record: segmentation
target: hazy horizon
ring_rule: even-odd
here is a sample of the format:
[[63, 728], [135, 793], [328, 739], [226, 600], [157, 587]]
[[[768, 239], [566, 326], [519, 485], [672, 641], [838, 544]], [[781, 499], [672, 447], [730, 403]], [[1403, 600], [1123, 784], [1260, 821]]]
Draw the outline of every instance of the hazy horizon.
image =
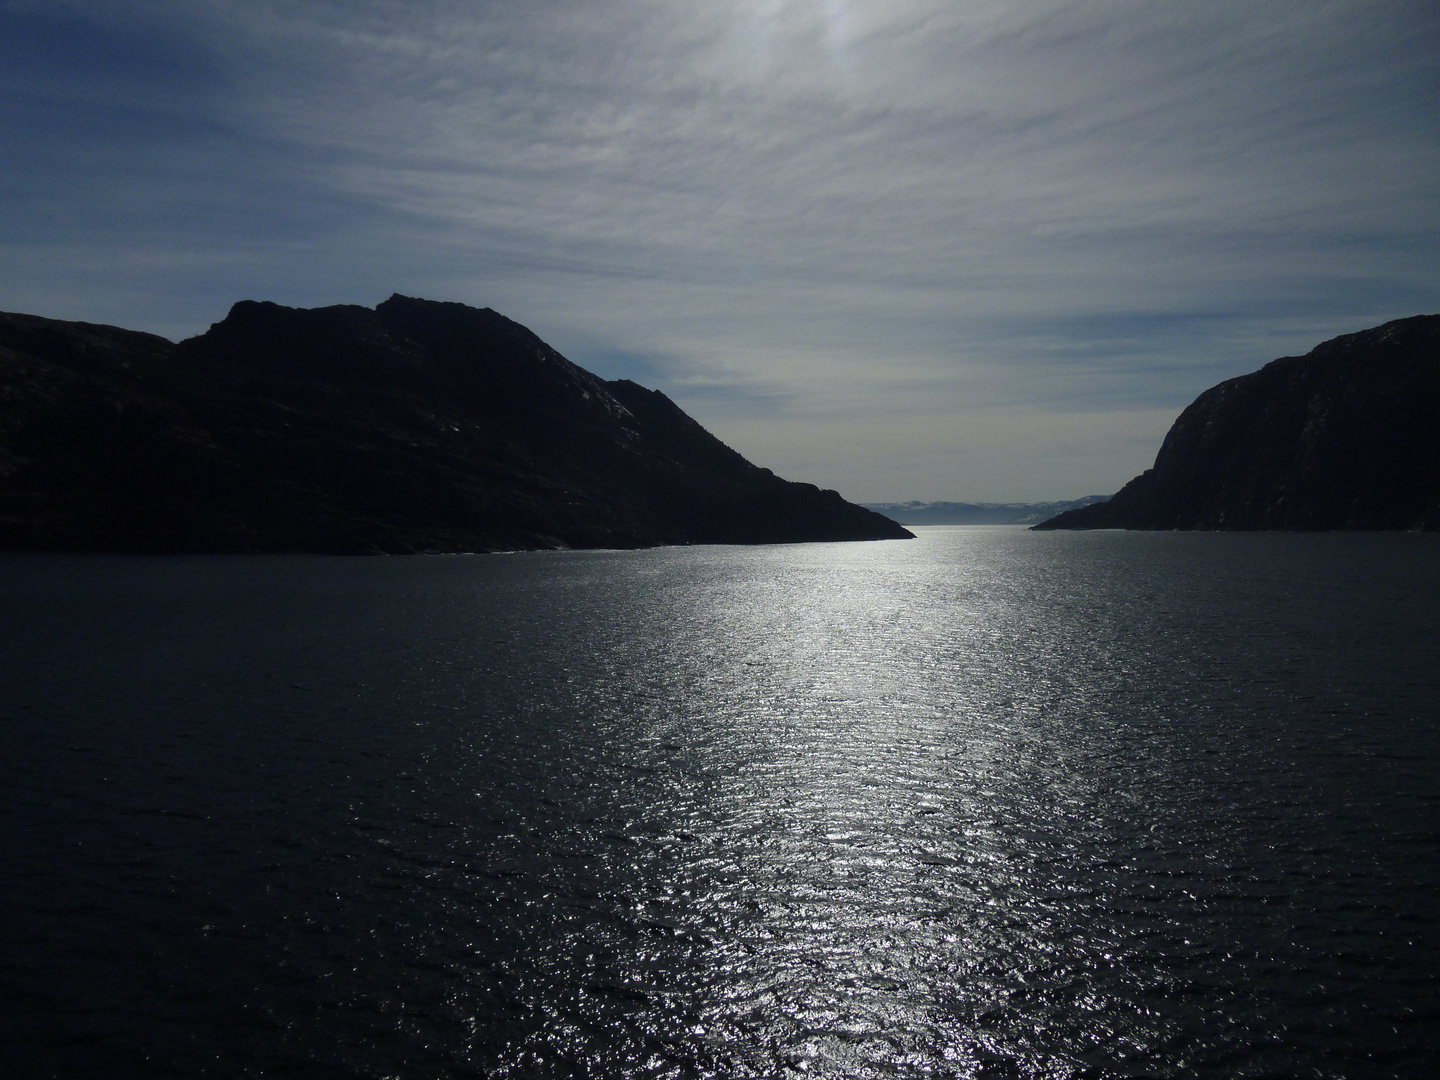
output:
[[529, 327], [583, 368], [656, 387], [750, 460], [861, 502], [1048, 502], [1111, 493], [1150, 465], [1173, 418], [1204, 388], [1340, 334], [1440, 308], [1440, 10], [1427, 3], [1215, 4], [1181, 10], [1123, 2], [946, 5], [930, 0], [738, 0], [700, 7], [668, 1], [587, 4], [251, 0], [0, 0], [0, 125], [9, 158], [0, 193], [0, 309], [114, 324], [180, 338], [201, 332], [243, 298], [303, 307], [381, 301], [393, 292], [490, 307]]

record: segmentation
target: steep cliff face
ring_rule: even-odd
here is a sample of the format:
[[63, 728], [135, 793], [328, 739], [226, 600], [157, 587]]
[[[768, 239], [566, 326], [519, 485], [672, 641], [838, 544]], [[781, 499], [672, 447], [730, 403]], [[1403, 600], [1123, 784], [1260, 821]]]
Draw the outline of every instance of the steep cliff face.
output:
[[571, 363], [527, 329], [492, 311], [395, 296], [373, 310], [352, 305], [303, 310], [246, 301], [204, 335], [179, 343], [117, 328], [0, 314], [0, 548], [13, 550], [391, 552], [894, 538], [910, 535], [893, 522], [810, 485], [784, 482], [722, 444], [661, 394], [626, 382], [608, 382]]
[[1218, 384], [1197, 398], [1172, 425], [1152, 468], [1130, 482], [1108, 502], [1069, 511], [1035, 527], [1040, 529], [1085, 528], [1257, 530], [1440, 530], [1440, 315], [1410, 317], [1323, 343], [1305, 356], [1276, 359], [1257, 372]]

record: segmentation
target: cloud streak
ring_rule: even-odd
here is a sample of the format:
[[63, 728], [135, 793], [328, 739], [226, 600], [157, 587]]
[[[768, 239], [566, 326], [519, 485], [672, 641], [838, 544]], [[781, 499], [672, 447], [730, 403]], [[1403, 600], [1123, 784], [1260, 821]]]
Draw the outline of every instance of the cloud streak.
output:
[[[0, 27], [23, 28], [34, 45], [26, 72], [5, 77], [6, 122], [30, 149], [5, 189], [6, 306], [193, 333], [240, 294], [297, 303], [373, 302], [394, 290], [491, 305], [527, 323], [579, 362], [660, 385], [736, 447], [778, 470], [869, 500], [1048, 498], [1111, 490], [1147, 464], [1169, 419], [1209, 383], [1377, 320], [1440, 307], [1440, 17], [1425, 3], [1212, 4], [1173, 10], [1129, 2], [1006, 4], [824, 0], [466, 3], [115, 0], [107, 5], [0, 3]], [[89, 51], [55, 45], [78, 34]]]

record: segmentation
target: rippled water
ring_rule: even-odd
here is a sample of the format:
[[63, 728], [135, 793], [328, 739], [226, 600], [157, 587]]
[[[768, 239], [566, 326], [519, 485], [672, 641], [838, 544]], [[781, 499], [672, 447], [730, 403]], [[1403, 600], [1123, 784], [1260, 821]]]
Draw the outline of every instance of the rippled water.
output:
[[1033, 534], [1016, 529], [935, 528], [911, 542], [437, 558], [0, 559], [0, 841], [7, 881], [0, 961], [0, 1063], [6, 1076], [605, 1077], [1433, 1076], [1440, 1052], [1440, 538], [1410, 535]]

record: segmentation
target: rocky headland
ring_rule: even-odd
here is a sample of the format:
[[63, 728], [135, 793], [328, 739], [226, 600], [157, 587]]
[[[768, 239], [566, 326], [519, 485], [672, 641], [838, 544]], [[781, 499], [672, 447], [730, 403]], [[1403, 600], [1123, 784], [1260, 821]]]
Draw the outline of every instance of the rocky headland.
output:
[[1278, 358], [1256, 372], [1223, 382], [1200, 395], [1178, 418], [1167, 435], [1152, 468], [1128, 483], [1108, 501], [1070, 510], [1034, 527], [1040, 529], [1332, 530], [1440, 530], [1440, 314], [1403, 319], [1327, 341], [1303, 356]]
[[0, 549], [40, 551], [396, 553], [903, 538], [911, 535], [893, 521], [809, 484], [786, 482], [721, 443], [662, 394], [626, 380], [606, 381], [570, 362], [526, 328], [488, 309], [395, 296], [373, 309], [352, 305], [303, 310], [243, 300], [205, 334], [180, 342], [114, 327], [0, 313]]

